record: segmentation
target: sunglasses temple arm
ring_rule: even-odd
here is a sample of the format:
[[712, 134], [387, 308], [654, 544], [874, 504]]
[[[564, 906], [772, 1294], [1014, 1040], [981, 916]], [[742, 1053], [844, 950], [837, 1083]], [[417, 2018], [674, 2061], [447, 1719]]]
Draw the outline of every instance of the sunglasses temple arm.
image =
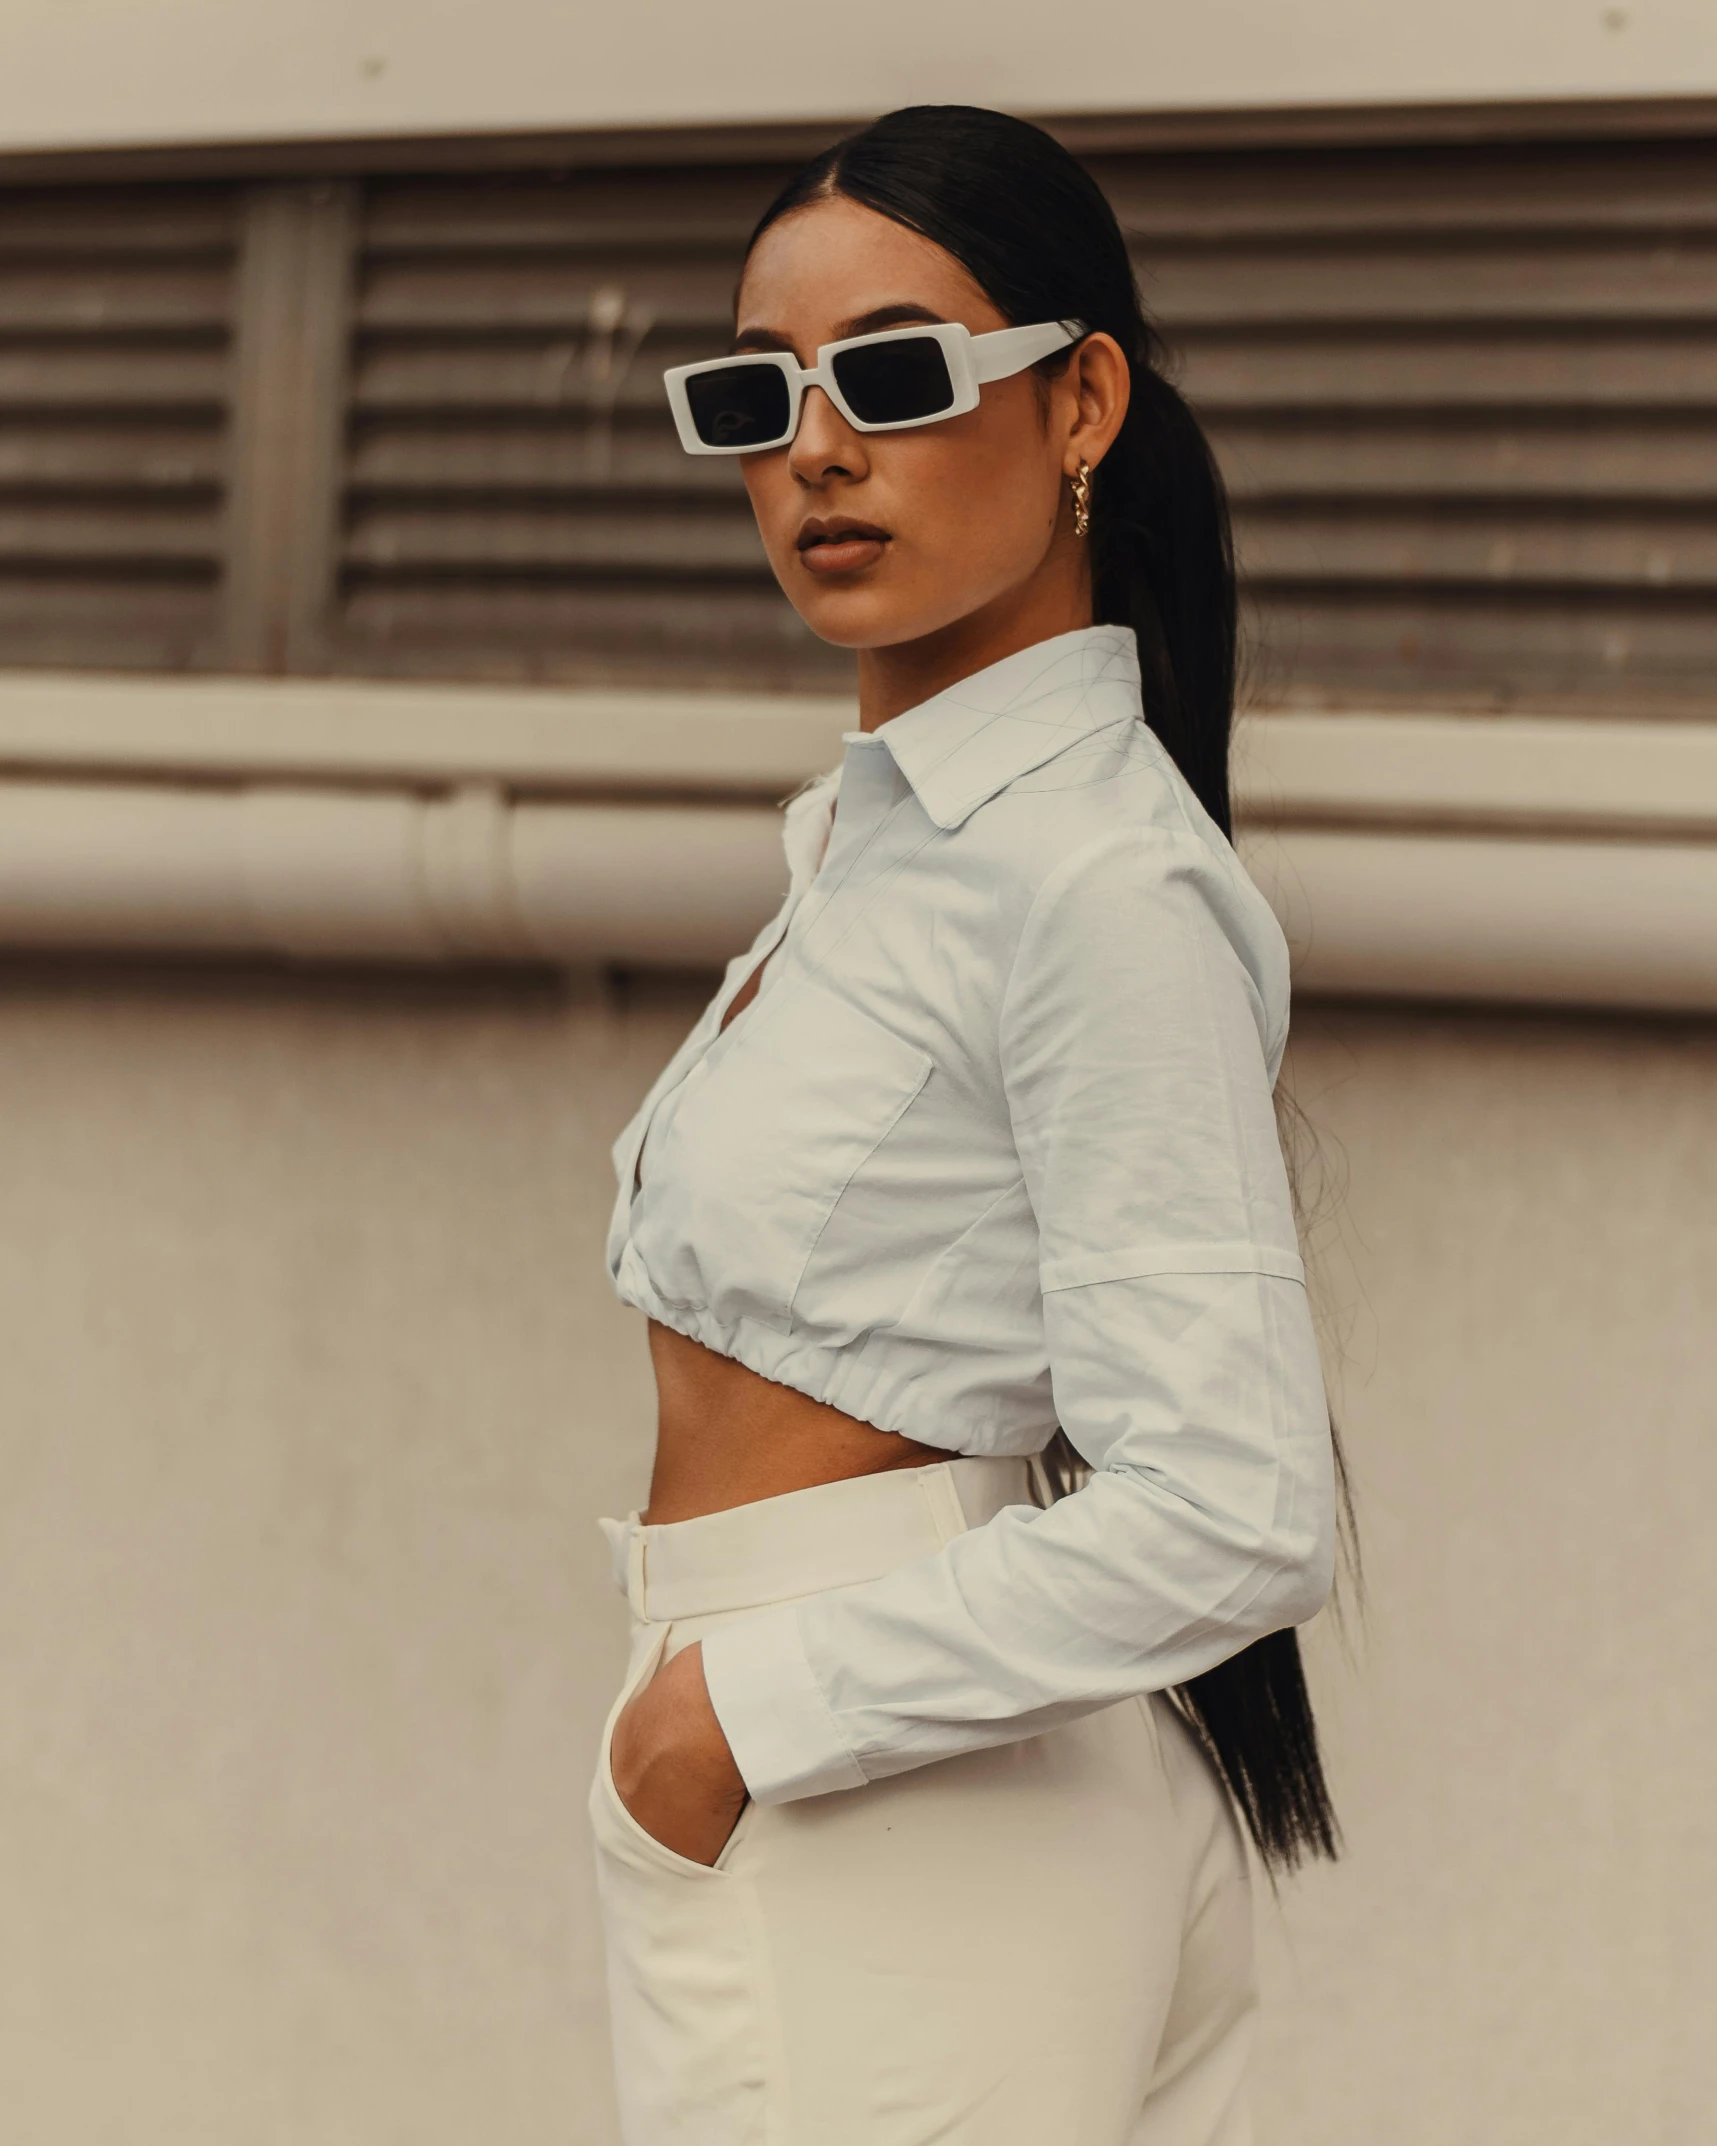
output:
[[1086, 331], [1082, 322], [1049, 322], [991, 332], [973, 338], [971, 346], [979, 384], [1007, 378], [1078, 340]]

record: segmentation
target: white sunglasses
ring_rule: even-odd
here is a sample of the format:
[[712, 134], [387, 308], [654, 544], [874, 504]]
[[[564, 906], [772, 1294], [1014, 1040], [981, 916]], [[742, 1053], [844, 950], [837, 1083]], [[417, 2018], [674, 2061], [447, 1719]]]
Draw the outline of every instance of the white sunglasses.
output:
[[1078, 340], [1087, 332], [1082, 322], [1032, 324], [974, 336], [960, 324], [915, 324], [821, 345], [814, 368], [802, 368], [790, 352], [757, 352], [672, 368], [663, 374], [671, 407], [684, 450], [695, 456], [758, 452], [787, 444], [797, 432], [806, 388], [819, 386], [847, 421], [862, 433], [904, 429], [940, 421], [977, 408], [981, 384], [1009, 377]]

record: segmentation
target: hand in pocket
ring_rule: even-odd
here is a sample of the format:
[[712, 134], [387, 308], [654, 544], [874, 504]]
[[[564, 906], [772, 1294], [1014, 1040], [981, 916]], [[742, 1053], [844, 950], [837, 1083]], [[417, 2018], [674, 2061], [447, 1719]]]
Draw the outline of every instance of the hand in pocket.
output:
[[614, 1724], [608, 1761], [615, 1791], [632, 1819], [659, 1843], [685, 1859], [710, 1866], [719, 1858], [747, 1801], [747, 1791], [711, 1703], [703, 1677], [700, 1646], [694, 1643], [665, 1663], [630, 1699]]

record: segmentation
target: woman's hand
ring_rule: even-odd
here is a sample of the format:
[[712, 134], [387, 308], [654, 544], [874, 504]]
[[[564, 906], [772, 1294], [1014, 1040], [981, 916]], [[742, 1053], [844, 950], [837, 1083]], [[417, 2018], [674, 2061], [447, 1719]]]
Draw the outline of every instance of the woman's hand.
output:
[[747, 1792], [711, 1702], [703, 1676], [700, 1646], [695, 1643], [671, 1658], [628, 1702], [616, 1721], [610, 1745], [610, 1772], [622, 1805], [645, 1832], [681, 1857], [712, 1866], [726, 1844], [746, 1802]]

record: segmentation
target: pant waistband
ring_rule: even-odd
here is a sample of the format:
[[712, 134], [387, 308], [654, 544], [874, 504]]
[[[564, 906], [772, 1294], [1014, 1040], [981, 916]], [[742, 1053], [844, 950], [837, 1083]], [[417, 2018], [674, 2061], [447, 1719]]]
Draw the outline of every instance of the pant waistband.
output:
[[1028, 1457], [968, 1457], [820, 1485], [679, 1523], [644, 1525], [635, 1513], [624, 1520], [602, 1519], [617, 1582], [639, 1620], [662, 1623], [734, 1610], [758, 1608], [877, 1578], [937, 1549], [1011, 1505], [1041, 1503], [1034, 1466]]

